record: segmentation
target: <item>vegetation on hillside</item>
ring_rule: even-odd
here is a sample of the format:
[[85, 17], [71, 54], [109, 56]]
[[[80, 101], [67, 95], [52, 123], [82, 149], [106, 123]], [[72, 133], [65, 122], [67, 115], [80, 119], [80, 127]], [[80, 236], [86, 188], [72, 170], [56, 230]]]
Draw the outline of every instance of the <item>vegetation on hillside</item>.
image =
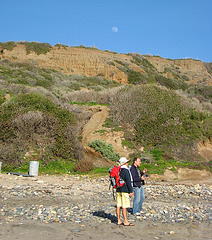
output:
[[[180, 146], [184, 146], [185, 151], [184, 156], [184, 160], [192, 160], [197, 159], [197, 152], [193, 151], [193, 155], [186, 153], [188, 147], [192, 148], [195, 142], [203, 141], [212, 136], [212, 118], [210, 114], [197, 111], [195, 108], [192, 108], [183, 104], [180, 96], [173, 91], [152, 85], [145, 85], [137, 87], [130, 86], [120, 90], [113, 98], [111, 101], [111, 113], [112, 121], [125, 126], [127, 138], [137, 145], [153, 147], [157, 146], [172, 151], [173, 157], [178, 155], [175, 150]], [[133, 131], [129, 131], [128, 129], [133, 129]]]
[[14, 83], [12, 84], [17, 84], [34, 87], [40, 86], [53, 92], [54, 94], [59, 95], [61, 90], [68, 91], [75, 90], [79, 90], [82, 88], [92, 89], [96, 91], [100, 91], [101, 90], [116, 87], [121, 85], [115, 81], [106, 79], [100, 76], [94, 77], [89, 77], [77, 75], [66, 75], [51, 69], [46, 69], [38, 67], [35, 62], [23, 63], [14, 62], [14, 63], [10, 62], [6, 60], [0, 61], [0, 79], [4, 80], [9, 84]]
[[[127, 74], [130, 85], [124, 86], [114, 81], [105, 79], [103, 75], [90, 77], [78, 75], [66, 75], [57, 71], [38, 67], [34, 60], [27, 63], [10, 62], [6, 60], [0, 61], [0, 160], [4, 163], [2, 168], [8, 171], [16, 170], [22, 166], [22, 170], [27, 169], [30, 160], [40, 160], [41, 169], [54, 173], [54, 167], [58, 173], [64, 168], [66, 173], [71, 170], [80, 171], [92, 170], [93, 165], [84, 159], [83, 148], [80, 142], [80, 133], [83, 126], [92, 115], [76, 105], [88, 104], [106, 104], [110, 106], [110, 117], [105, 123], [105, 127], [111, 127], [111, 131], [124, 131], [123, 145], [128, 146], [135, 151], [132, 156], [140, 156], [153, 174], [168, 167], [173, 170], [180, 166], [194, 166], [194, 162], [205, 161], [197, 154], [196, 143], [210, 139], [212, 135], [212, 118], [211, 114], [212, 108], [212, 86], [200, 85], [189, 85], [187, 75], [181, 75], [177, 68], [172, 66], [159, 73], [151, 63], [143, 56], [139, 54], [131, 54], [133, 63], [145, 70], [145, 74], [130, 69], [128, 64], [117, 60], [108, 64], [114, 65]], [[120, 156], [113, 152], [113, 147], [104, 143], [100, 140], [96, 140], [89, 145], [101, 153], [103, 157], [117, 161]], [[44, 43], [22, 42], [26, 47], [27, 54], [34, 52], [38, 54], [46, 54], [52, 46]], [[2, 49], [12, 50], [18, 44], [14, 42], [0, 43]], [[66, 45], [56, 43], [56, 47], [66, 49]], [[171, 78], [164, 77], [163, 74], [167, 72], [171, 74]], [[207, 64], [208, 73], [211, 73], [211, 65]], [[80, 160], [81, 167], [73, 166]], [[145, 148], [145, 153], [140, 151], [141, 147]]]
[[21, 94], [15, 95], [8, 101], [0, 105], [0, 143], [1, 147], [0, 154], [1, 160], [5, 165], [9, 164], [15, 167], [25, 161], [25, 157], [26, 152], [33, 150], [36, 156], [42, 160], [47, 163], [52, 159], [59, 158], [72, 160], [77, 159], [77, 155], [79, 154], [80, 145], [77, 139], [77, 136], [72, 135], [72, 129], [76, 124], [76, 117], [69, 111], [56, 105], [48, 99], [38, 94], [33, 93], [29, 94]]

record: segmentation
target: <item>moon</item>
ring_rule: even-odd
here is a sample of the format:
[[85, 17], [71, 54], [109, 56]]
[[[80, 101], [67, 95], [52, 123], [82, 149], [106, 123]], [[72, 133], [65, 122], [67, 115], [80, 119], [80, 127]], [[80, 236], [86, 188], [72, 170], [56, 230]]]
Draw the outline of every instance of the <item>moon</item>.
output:
[[116, 27], [112, 27], [112, 31], [114, 32], [118, 32], [118, 28]]

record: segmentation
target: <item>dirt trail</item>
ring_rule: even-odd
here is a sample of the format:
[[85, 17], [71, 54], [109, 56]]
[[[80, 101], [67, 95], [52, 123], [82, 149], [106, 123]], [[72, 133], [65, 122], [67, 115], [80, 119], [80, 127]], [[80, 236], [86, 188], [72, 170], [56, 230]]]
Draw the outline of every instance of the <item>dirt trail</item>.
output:
[[82, 135], [82, 142], [85, 146], [89, 144], [87, 143], [90, 142], [95, 139], [96, 139], [95, 135], [95, 131], [102, 129], [102, 125], [106, 119], [109, 115], [109, 107], [105, 106], [93, 106], [88, 109], [89, 110], [95, 113], [93, 115], [91, 118], [88, 122], [84, 127]]
[[105, 106], [101, 106], [97, 105], [99, 106], [93, 106], [88, 109], [90, 111], [94, 112], [93, 116], [91, 118], [88, 122], [84, 127], [82, 134], [82, 142], [84, 146], [85, 149], [88, 149], [88, 142], [92, 142], [93, 140], [100, 139], [104, 141], [108, 144], [112, 144], [114, 148], [114, 151], [118, 153], [122, 156], [128, 157], [129, 153], [131, 153], [132, 152], [128, 149], [122, 146], [123, 132], [119, 131], [120, 132], [111, 132], [111, 129], [102, 126], [105, 121], [109, 115], [109, 111], [110, 111], [109, 107]]

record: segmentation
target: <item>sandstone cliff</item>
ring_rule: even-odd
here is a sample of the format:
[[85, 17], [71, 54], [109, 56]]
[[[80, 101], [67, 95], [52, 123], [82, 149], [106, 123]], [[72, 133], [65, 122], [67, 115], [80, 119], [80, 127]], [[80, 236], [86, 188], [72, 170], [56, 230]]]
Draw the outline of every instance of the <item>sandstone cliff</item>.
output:
[[[149, 71], [144, 66], [135, 62], [132, 55], [128, 54], [118, 54], [108, 51], [104, 51], [96, 49], [73, 47], [69, 47], [61, 48], [57, 46], [52, 47], [46, 54], [37, 54], [34, 52], [27, 53], [26, 48], [24, 44], [18, 44], [11, 50], [5, 49], [0, 45], [0, 59], [2, 60], [7, 59], [11, 61], [23, 61], [21, 62], [33, 61], [37, 63], [40, 67], [54, 69], [62, 72], [66, 74], [78, 74], [88, 76], [100, 76], [126, 84], [128, 83], [128, 76], [125, 68], [145, 74]], [[166, 77], [171, 77], [176, 79], [183, 78], [188, 82], [195, 84], [199, 84], [212, 85], [212, 77], [203, 62], [190, 59], [177, 60], [165, 59], [155, 56], [145, 56], [139, 55], [144, 59], [149, 61], [154, 68], [155, 72], [159, 73]]]

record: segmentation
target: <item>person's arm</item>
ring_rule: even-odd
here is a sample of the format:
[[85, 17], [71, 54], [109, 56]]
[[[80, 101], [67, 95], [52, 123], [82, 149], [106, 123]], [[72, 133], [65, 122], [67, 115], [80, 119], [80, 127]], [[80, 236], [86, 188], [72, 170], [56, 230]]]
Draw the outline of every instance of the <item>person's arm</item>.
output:
[[145, 174], [147, 171], [147, 169], [144, 169], [142, 172], [140, 169], [141, 176], [141, 180], [145, 180], [146, 179]]

